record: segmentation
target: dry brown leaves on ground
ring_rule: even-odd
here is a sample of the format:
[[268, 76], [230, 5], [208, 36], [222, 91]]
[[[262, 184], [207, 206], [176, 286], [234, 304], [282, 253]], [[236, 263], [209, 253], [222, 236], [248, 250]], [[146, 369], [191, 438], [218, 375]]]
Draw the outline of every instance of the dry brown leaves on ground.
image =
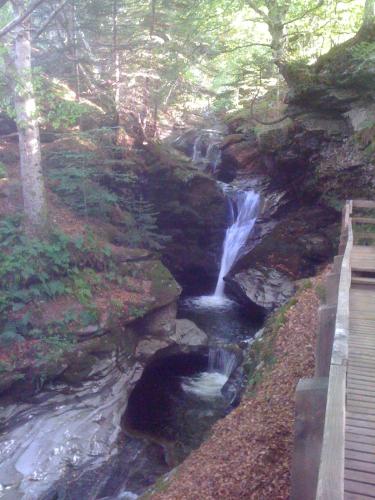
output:
[[289, 497], [294, 418], [294, 401], [295, 389], [299, 379], [312, 376], [314, 368], [314, 349], [319, 300], [313, 287], [301, 292], [297, 303], [288, 310], [285, 324], [279, 330], [275, 344], [275, 356], [277, 360], [272, 369], [259, 384], [256, 393], [253, 397], [245, 397], [237, 408], [225, 418], [215, 424], [212, 435], [198, 450], [194, 451], [180, 467], [175, 478], [164, 492], [154, 495], [153, 500], [230, 500], [234, 499], [283, 500]]

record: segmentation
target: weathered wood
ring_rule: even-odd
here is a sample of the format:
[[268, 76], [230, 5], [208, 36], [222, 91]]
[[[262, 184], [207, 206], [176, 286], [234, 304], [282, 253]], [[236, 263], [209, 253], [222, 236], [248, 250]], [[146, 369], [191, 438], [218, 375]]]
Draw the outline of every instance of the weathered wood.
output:
[[369, 232], [361, 231], [355, 231], [354, 236], [356, 241], [357, 240], [362, 239], [366, 239], [366, 238], [371, 240], [375, 239], [375, 232], [373, 232], [367, 231]]
[[337, 311], [330, 369], [323, 442], [316, 499], [324, 500], [342, 500], [344, 495], [345, 413], [345, 398], [348, 351], [349, 319], [349, 292], [351, 284], [351, 254], [353, 246], [353, 233], [350, 218], [352, 211], [352, 203], [347, 201], [343, 218], [340, 252], [342, 249], [342, 242], [346, 241], [345, 251], [342, 260], [338, 291]]
[[369, 217], [353, 217], [352, 220], [353, 223], [366, 224], [375, 224], [375, 218]]
[[301, 379], [297, 385], [296, 394], [296, 408], [295, 431], [294, 447], [291, 474], [291, 500], [311, 500], [315, 498], [318, 477], [324, 422], [328, 383], [328, 377], [308, 379]]
[[367, 277], [361, 277], [353, 276], [352, 279], [352, 283], [354, 284], [371, 285], [375, 285], [375, 278]]
[[375, 208], [375, 201], [370, 200], [366, 200], [359, 199], [355, 200], [352, 200], [352, 204], [353, 208]]
[[[367, 495], [373, 498], [374, 498], [374, 488], [373, 486], [366, 483], [358, 482], [357, 481], [345, 480], [345, 491], [347, 491], [350, 493], [354, 493], [358, 495]], [[360, 497], [357, 496], [358, 500]]]
[[324, 286], [325, 290], [325, 303], [328, 305], [336, 305], [338, 300], [338, 292], [340, 277], [340, 273], [331, 273], [326, 277]]
[[350, 459], [346, 459], [345, 462], [345, 468], [349, 470], [359, 470], [364, 472], [368, 472], [375, 473], [375, 463], [362, 462], [357, 460]]
[[345, 424], [344, 415], [345, 393], [346, 365], [331, 364], [327, 401], [325, 425], [317, 492], [317, 498], [321, 500], [338, 500], [343, 498], [344, 486], [344, 440]]
[[332, 351], [332, 347], [335, 328], [337, 305], [326, 305], [319, 308], [319, 319], [317, 337], [315, 359], [316, 359], [315, 366], [315, 377], [328, 377], [329, 373]]
[[374, 445], [375, 443], [375, 437], [373, 436], [366, 435], [355, 433], [350, 432], [347, 428], [346, 431], [346, 442], [351, 442], [349, 441], [361, 443], [370, 444]]
[[[375, 473], [359, 471], [353, 471], [349, 469], [345, 469], [345, 475], [346, 479], [351, 480], [359, 481], [375, 485]], [[373, 495], [375, 495], [375, 493], [373, 490]]]

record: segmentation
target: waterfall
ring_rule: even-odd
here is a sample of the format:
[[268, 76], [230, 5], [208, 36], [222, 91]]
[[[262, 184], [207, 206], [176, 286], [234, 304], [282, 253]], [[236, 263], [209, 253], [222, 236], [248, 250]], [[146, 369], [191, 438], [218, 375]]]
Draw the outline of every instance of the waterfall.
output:
[[237, 191], [234, 200], [228, 198], [232, 205], [231, 212], [233, 215], [233, 222], [227, 229], [223, 246], [223, 252], [221, 262], [219, 275], [214, 295], [216, 297], [224, 297], [224, 278], [229, 271], [240, 254], [253, 228], [257, 217], [259, 204], [259, 196], [256, 192], [252, 191], [247, 192], [243, 191]]
[[217, 372], [226, 376], [228, 380], [236, 365], [237, 361], [236, 357], [234, 353], [219, 347], [212, 347], [209, 351], [209, 355], [208, 368], [209, 372]]
[[214, 174], [221, 160], [221, 150], [219, 146], [222, 138], [221, 132], [219, 130], [205, 129], [198, 134], [194, 142], [192, 159], [195, 164], [202, 164], [207, 167]]
[[213, 399], [222, 397], [222, 389], [231, 375], [237, 364], [237, 359], [234, 353], [219, 347], [212, 347], [209, 349], [208, 370], [190, 377], [183, 377], [181, 386], [185, 392], [193, 394], [203, 399]]

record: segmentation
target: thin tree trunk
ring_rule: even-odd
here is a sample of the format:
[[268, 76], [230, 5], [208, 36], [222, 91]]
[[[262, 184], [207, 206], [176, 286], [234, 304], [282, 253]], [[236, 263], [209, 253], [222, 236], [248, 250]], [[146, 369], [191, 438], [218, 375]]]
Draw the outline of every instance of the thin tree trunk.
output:
[[47, 208], [44, 181], [42, 171], [38, 117], [32, 79], [31, 56], [30, 21], [25, 21], [15, 29], [14, 53], [15, 79], [15, 104], [16, 118], [19, 137], [20, 163], [24, 208], [27, 224], [27, 230], [32, 233], [45, 226], [47, 217]]
[[76, 4], [74, 0], [72, 3], [71, 16], [72, 14], [72, 22], [73, 44], [73, 49], [74, 67], [75, 77], [76, 97], [76, 101], [80, 103], [81, 92], [80, 77], [80, 73], [78, 57], [78, 39], [77, 35], [76, 16]]
[[112, 21], [113, 25], [113, 46], [112, 50], [114, 77], [115, 75], [115, 86], [114, 90], [115, 98], [115, 105], [116, 113], [119, 114], [120, 98], [120, 56], [118, 48], [118, 4], [117, 0], [114, 0], [113, 5], [113, 17]]
[[366, 0], [363, 15], [363, 27], [366, 27], [374, 24], [375, 18], [375, 0]]

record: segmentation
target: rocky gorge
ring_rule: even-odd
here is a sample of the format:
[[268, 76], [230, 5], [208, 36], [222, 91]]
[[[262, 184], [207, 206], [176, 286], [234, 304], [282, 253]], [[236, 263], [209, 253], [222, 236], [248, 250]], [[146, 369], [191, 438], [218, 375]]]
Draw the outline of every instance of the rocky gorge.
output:
[[[102, 275], [109, 259], [119, 280], [106, 289], [106, 277], [92, 295], [99, 311], [95, 322], [73, 325], [78, 341], [40, 362], [35, 340], [27, 341], [28, 355], [13, 362], [1, 375], [3, 435], [0, 439], [0, 496], [6, 500], [18, 498], [52, 500], [83, 492], [91, 498], [135, 498], [184, 458], [207, 434], [208, 429], [190, 429], [186, 422], [198, 417], [211, 423], [231, 410], [238, 403], [243, 387], [242, 359], [265, 318], [291, 298], [299, 280], [312, 276], [336, 253], [341, 203], [346, 197], [370, 197], [374, 187], [373, 141], [375, 93], [371, 84], [372, 66], [348, 67], [346, 47], [342, 51], [323, 58], [301, 75], [295, 67], [294, 84], [288, 92], [286, 113], [293, 117], [272, 125], [258, 124], [251, 109], [220, 118], [219, 127], [206, 121], [200, 127], [172, 136], [166, 144], [149, 143], [127, 157], [105, 156], [95, 143], [57, 140], [45, 145], [45, 170], [56, 169], [56, 151], [91, 152], [91, 166], [109, 159], [97, 185], [109, 186], [125, 199], [126, 187], [112, 173], [130, 172], [138, 179], [136, 187], [141, 197], [155, 207], [157, 230], [166, 237], [160, 249], [127, 248], [124, 242], [137, 223], [122, 205], [115, 206], [104, 223], [96, 224], [93, 218], [85, 221], [110, 251], [103, 261], [92, 264], [96, 274]], [[237, 222], [242, 208], [235, 193], [257, 193], [256, 213], [251, 212], [254, 223], [245, 235], [224, 275], [220, 306], [211, 301], [220, 269], [226, 229]], [[34, 325], [62, 316], [77, 301], [70, 297], [28, 309]], [[15, 173], [11, 186], [2, 187], [1, 202], [12, 203], [18, 186]], [[181, 414], [191, 409], [188, 420], [173, 420], [169, 407], [176, 405]], [[202, 389], [201, 374], [209, 374], [202, 384], [206, 392], [208, 385], [214, 392], [203, 403], [198, 391]], [[56, 220], [60, 225], [62, 209], [56, 201]], [[51, 180], [51, 197], [56, 196], [57, 180]], [[9, 362], [8, 346], [4, 346], [5, 363]], [[185, 442], [180, 435], [191, 432], [192, 437]], [[12, 360], [19, 354], [15, 348]]]

